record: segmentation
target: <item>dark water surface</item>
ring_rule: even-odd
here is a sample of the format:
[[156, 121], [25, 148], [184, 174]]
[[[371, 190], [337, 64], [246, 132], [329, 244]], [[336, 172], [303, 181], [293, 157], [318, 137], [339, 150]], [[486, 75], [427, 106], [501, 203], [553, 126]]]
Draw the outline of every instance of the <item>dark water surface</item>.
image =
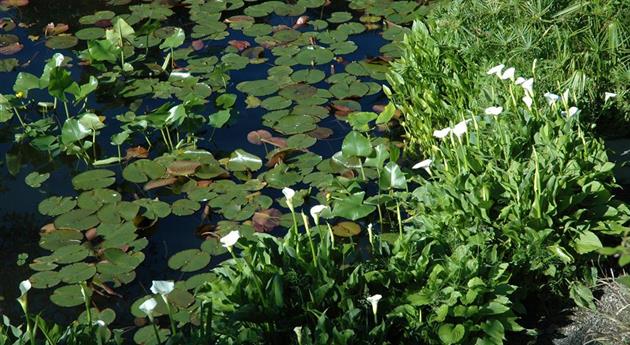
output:
[[[0, 217], [0, 258], [2, 265], [0, 272], [0, 313], [17, 316], [18, 283], [30, 276], [29, 260], [49, 253], [38, 246], [40, 227], [52, 220], [37, 213], [38, 203], [51, 195], [75, 195], [71, 182], [72, 176], [87, 169], [86, 165], [74, 158], [62, 155], [53, 158], [26, 145], [13, 144], [14, 124], [0, 124]], [[0, 73], [0, 94], [13, 94], [12, 87], [18, 72], [28, 72], [39, 76], [45, 61], [57, 52], [73, 57], [71, 50], [54, 51], [45, 47], [42, 41], [31, 42], [27, 35], [42, 35], [42, 27], [49, 22], [69, 24], [73, 33], [80, 17], [104, 9], [117, 12], [117, 8], [107, 5], [106, 1], [66, 0], [62, 1], [32, 0], [28, 6], [0, 13], [0, 17], [7, 16], [16, 18], [16, 22], [32, 23], [31, 28], [19, 28], [10, 32], [19, 36], [25, 48], [14, 56], [22, 63], [31, 60], [30, 64], [13, 72]], [[113, 298], [107, 303], [118, 312], [118, 323], [128, 314], [129, 303], [146, 293], [152, 279], [182, 279], [182, 273], [168, 269], [167, 261], [170, 256], [183, 249], [198, 248], [202, 240], [193, 232], [199, 224], [200, 217], [198, 213], [187, 217], [170, 216], [159, 221], [158, 226], [148, 235], [149, 245], [143, 250], [146, 259], [136, 271], [137, 277], [134, 282], [115, 290], [125, 298]], [[220, 158], [238, 148], [259, 156], [265, 156], [265, 148], [248, 143], [245, 139], [248, 132], [263, 128], [260, 119], [264, 112], [262, 108], [246, 109], [245, 96], [234, 88], [240, 81], [265, 79], [268, 67], [273, 66], [273, 56], [267, 52], [270, 59], [264, 66], [251, 64], [244, 70], [230, 72], [231, 79], [226, 92], [238, 94], [236, 113], [228, 127], [216, 130], [206, 129], [204, 137], [198, 143], [199, 147], [210, 151]], [[90, 106], [109, 119], [98, 137], [101, 158], [116, 155], [116, 148], [108, 143], [110, 136], [118, 132], [117, 122], [113, 117], [126, 112], [127, 104], [107, 95], [97, 95], [95, 102], [91, 101]], [[327, 158], [340, 149], [342, 139], [349, 129], [348, 124], [331, 115], [318, 124], [335, 132], [330, 138], [318, 141], [310, 150]], [[350, 37], [360, 48], [352, 54], [344, 55], [345, 61], [356, 61], [380, 55], [379, 48], [386, 43], [377, 29]], [[68, 313], [62, 313], [48, 299], [50, 291], [33, 290], [32, 301], [36, 308], [60, 322], [75, 318], [79, 309], [69, 309]], [[40, 188], [34, 189], [25, 184], [24, 179], [31, 171], [48, 172], [52, 175]], [[379, 93], [359, 99], [364, 110], [370, 110], [372, 105], [385, 103], [384, 94]], [[203, 53], [211, 55], [213, 46], [217, 46], [217, 55], [229, 39], [246, 39], [234, 31], [226, 40], [205, 42], [211, 47]], [[270, 25], [291, 24], [297, 18], [273, 16], [265, 19]], [[80, 75], [83, 84], [90, 75], [74, 59], [73, 76]], [[182, 23], [172, 23], [188, 31], [187, 12], [181, 8], [183, 15], [169, 18]], [[346, 10], [346, 2], [333, 2], [333, 6], [326, 7], [326, 12]], [[21, 170], [14, 175], [8, 171], [9, 161], [20, 161]], [[162, 100], [144, 99], [143, 107], [154, 108], [163, 103]], [[17, 265], [18, 256], [25, 252], [29, 258], [25, 264]], [[112, 166], [107, 168], [120, 173], [123, 167]], [[343, 63], [335, 63], [335, 69], [343, 71]], [[158, 155], [158, 150], [151, 150], [151, 157]], [[211, 265], [216, 264], [220, 258], [213, 258]], [[39, 91], [31, 93], [36, 100]], [[143, 141], [132, 143], [147, 146]], [[73, 49], [82, 50], [81, 43]], [[330, 65], [324, 65], [322, 69], [330, 69]]]

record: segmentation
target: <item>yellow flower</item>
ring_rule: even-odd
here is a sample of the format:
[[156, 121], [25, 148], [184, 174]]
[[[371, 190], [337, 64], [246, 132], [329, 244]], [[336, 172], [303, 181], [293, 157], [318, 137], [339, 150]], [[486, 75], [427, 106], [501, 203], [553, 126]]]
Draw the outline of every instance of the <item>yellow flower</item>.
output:
[[25, 97], [25, 93], [21, 91], [20, 91], [16, 93], [16, 97], [19, 98], [23, 98]]

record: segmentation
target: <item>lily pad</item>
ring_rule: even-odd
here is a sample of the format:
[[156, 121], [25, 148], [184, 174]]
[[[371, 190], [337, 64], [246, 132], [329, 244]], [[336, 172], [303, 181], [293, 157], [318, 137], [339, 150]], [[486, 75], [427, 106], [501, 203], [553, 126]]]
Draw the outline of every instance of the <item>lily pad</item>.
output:
[[122, 175], [124, 179], [130, 182], [135, 183], [144, 183], [150, 180], [153, 180], [164, 176], [166, 169], [164, 166], [151, 160], [143, 159], [134, 162], [127, 166], [123, 171]]
[[59, 276], [64, 283], [77, 283], [81, 282], [86, 281], [92, 277], [96, 272], [96, 268], [94, 264], [90, 264], [81, 262], [80, 263], [76, 263], [63, 267], [59, 272]]
[[113, 171], [102, 169], [98, 169], [87, 171], [76, 176], [72, 180], [73, 187], [79, 190], [90, 190], [100, 188], [104, 188], [109, 186], [115, 183], [115, 174]]
[[361, 227], [356, 223], [352, 222], [346, 222], [348, 221], [344, 222], [341, 222], [333, 226], [333, 231], [334, 235], [341, 237], [350, 237], [358, 235], [361, 231]]
[[76, 37], [81, 40], [94, 40], [99, 39], [105, 37], [105, 29], [97, 27], [93, 27], [91, 28], [85, 28], [78, 31], [75, 34]]
[[74, 198], [68, 197], [53, 196], [46, 199], [39, 203], [38, 210], [42, 215], [55, 216], [65, 213], [73, 209], [77, 205], [77, 201]]
[[47, 181], [51, 174], [47, 173], [42, 174], [38, 172], [34, 171], [25, 177], [25, 183], [31, 187], [34, 188], [38, 188], [46, 181]]
[[93, 210], [77, 209], [63, 214], [58, 217], [55, 221], [55, 227], [59, 229], [86, 230], [95, 226], [99, 224], [100, 221], [95, 214]]
[[54, 287], [60, 283], [61, 279], [58, 272], [54, 271], [41, 271], [43, 272], [38, 272], [29, 277], [29, 280], [34, 288], [42, 289]]
[[178, 216], [185, 216], [193, 214], [198, 210], [199, 210], [201, 206], [198, 202], [187, 199], [181, 199], [174, 202], [172, 206], [172, 213]]
[[56, 36], [52, 36], [47, 39], [45, 44], [48, 48], [55, 49], [68, 49], [73, 47], [77, 45], [79, 41], [77, 37], [70, 35], [60, 35]]
[[270, 95], [278, 91], [280, 86], [275, 82], [270, 80], [256, 80], [254, 81], [248, 81], [242, 82], [237, 85], [237, 89], [242, 92], [258, 97]]
[[211, 259], [210, 255], [206, 252], [202, 251], [198, 249], [189, 249], [180, 252], [174, 255], [169, 259], [168, 264], [169, 267], [174, 270], [179, 270], [183, 272], [193, 272], [204, 268], [209, 264]]
[[227, 168], [232, 171], [248, 171], [246, 170], [255, 171], [262, 167], [262, 161], [259, 157], [240, 149], [234, 151], [230, 157], [227, 164]]
[[[68, 285], [56, 289], [50, 297], [50, 300], [55, 304], [62, 307], [72, 307], [76, 306], [81, 305], [85, 302], [81, 286], [77, 285]], [[90, 295], [91, 297], [92, 292], [90, 289], [86, 289], [85, 293], [89, 299]]]

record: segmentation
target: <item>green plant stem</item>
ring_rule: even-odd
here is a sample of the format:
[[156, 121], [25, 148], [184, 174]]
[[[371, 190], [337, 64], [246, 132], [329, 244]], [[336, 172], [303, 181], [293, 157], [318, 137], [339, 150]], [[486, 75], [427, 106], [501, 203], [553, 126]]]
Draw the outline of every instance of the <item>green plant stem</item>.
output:
[[161, 344], [162, 342], [160, 338], [159, 332], [157, 327], [152, 317], [151, 318], [152, 328], [153, 328], [158, 344]]
[[305, 227], [307, 235], [309, 240], [312, 256], [312, 260], [315, 267], [318, 267], [317, 258], [315, 251], [314, 244], [312, 238], [310, 229], [308, 225], [306, 224], [305, 223]]
[[[93, 155], [93, 159], [95, 162], [97, 158], [96, 145], [96, 130], [93, 130], [92, 135], [92, 147]], [[120, 156], [120, 153], [119, 154]]]
[[397, 199], [396, 203], [397, 221], [398, 219], [399, 231], [401, 237], [403, 234], [403, 229], [401, 215], [400, 208], [400, 204], [398, 200]]
[[172, 309], [166, 297], [167, 296], [162, 295], [161, 296], [163, 300], [166, 305], [169, 317], [170, 324], [172, 335], [175, 335], [177, 332], [174, 320], [173, 318]]
[[25, 124], [19, 113], [20, 112], [16, 109], [18, 108], [13, 107], [13, 110], [16, 115], [16, 116], [22, 127], [23, 128], [25, 128]]
[[170, 147], [170, 151], [172, 151], [175, 149], [175, 145], [174, 147], [172, 139], [171, 137], [169, 128], [167, 127], [165, 131], [169, 142]]
[[297, 245], [298, 237], [298, 227], [297, 218], [294, 210], [292, 206], [291, 209], [293, 224], [292, 231], [293, 229], [293, 235], [296, 245], [296, 252], [299, 256], [299, 245]]
[[70, 117], [68, 108], [67, 104], [68, 103], [64, 101], [63, 103], [66, 116], [67, 119], [71, 118]]

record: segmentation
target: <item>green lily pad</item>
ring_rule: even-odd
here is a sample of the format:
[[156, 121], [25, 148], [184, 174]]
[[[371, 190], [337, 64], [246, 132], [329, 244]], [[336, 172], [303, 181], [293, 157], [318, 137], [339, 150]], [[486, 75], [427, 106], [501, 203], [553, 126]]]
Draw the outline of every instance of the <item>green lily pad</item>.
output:
[[76, 176], [72, 179], [72, 183], [75, 189], [80, 190], [90, 190], [100, 188], [104, 188], [109, 186], [115, 183], [115, 174], [113, 171], [102, 169], [93, 170], [87, 171]]
[[317, 90], [315, 87], [305, 84], [294, 84], [286, 87], [280, 90], [279, 94], [285, 98], [298, 101], [304, 99], [311, 98], [317, 94]]
[[169, 259], [168, 264], [169, 267], [174, 270], [179, 270], [183, 272], [193, 272], [201, 269], [205, 267], [209, 264], [211, 259], [210, 255], [206, 252], [202, 251], [198, 249], [189, 249], [180, 252], [174, 255]]
[[321, 47], [313, 46], [302, 49], [295, 57], [295, 61], [299, 64], [306, 65], [319, 65], [326, 64], [330, 62], [334, 59], [334, 54], [328, 49]]
[[86, 230], [95, 226], [99, 224], [100, 221], [94, 213], [94, 210], [76, 209], [77, 210], [72, 210], [59, 216], [55, 221], [55, 227], [58, 229]]
[[77, 45], [79, 41], [77, 37], [70, 35], [60, 35], [56, 36], [52, 36], [47, 39], [45, 44], [48, 48], [53, 49], [68, 49], [73, 47]]
[[[150, 326], [145, 326], [136, 331], [133, 337], [133, 341], [137, 344], [146, 345], [157, 345], [161, 343], [156, 337], [155, 332], [152, 325], [148, 325]], [[160, 328], [158, 332], [160, 340], [167, 339], [171, 332], [168, 329]]]
[[34, 171], [29, 174], [25, 177], [25, 183], [31, 187], [34, 188], [38, 188], [46, 181], [47, 181], [50, 176], [50, 173], [44, 173], [42, 174], [38, 172]]
[[348, 12], [334, 12], [328, 20], [329, 22], [334, 23], [341, 23], [346, 22], [352, 19], [352, 14]]
[[[72, 307], [84, 304], [85, 302], [83, 295], [82, 289], [80, 285], [68, 285], [56, 289], [50, 297], [50, 300], [55, 304], [62, 307]], [[85, 293], [88, 298], [92, 295], [92, 291], [90, 289], [86, 289]]]
[[61, 264], [68, 264], [75, 263], [81, 261], [87, 257], [91, 253], [85, 246], [77, 244], [70, 245], [59, 248], [53, 252], [50, 256], [54, 259], [56, 263]]
[[288, 138], [287, 142], [288, 148], [295, 149], [305, 149], [309, 147], [314, 145], [317, 141], [317, 139], [308, 135], [304, 134], [297, 134]]
[[147, 159], [143, 159], [134, 162], [127, 166], [123, 171], [122, 175], [124, 179], [130, 182], [135, 183], [144, 183], [150, 180], [161, 178], [166, 172], [166, 168], [158, 163]]
[[68, 197], [52, 196], [40, 202], [38, 206], [38, 210], [42, 215], [55, 216], [65, 213], [73, 209], [77, 204], [77, 202], [74, 198]]
[[79, 21], [82, 24], [87, 25], [94, 24], [100, 21], [113, 19], [116, 14], [114, 12], [110, 11], [100, 11], [96, 12], [92, 15], [87, 15], [80, 18]]
[[65, 246], [80, 243], [84, 236], [80, 231], [69, 229], [58, 229], [48, 233], [44, 233], [41, 237], [39, 242], [39, 246], [45, 249], [52, 251]]
[[29, 277], [29, 280], [34, 288], [42, 289], [54, 287], [60, 283], [61, 279], [58, 272], [54, 271], [41, 271], [43, 272], [38, 272]]
[[198, 202], [187, 199], [182, 199], [175, 201], [172, 205], [172, 213], [178, 216], [185, 216], [193, 214], [200, 209], [201, 205]]
[[242, 82], [237, 85], [237, 89], [242, 92], [258, 97], [270, 95], [278, 91], [280, 86], [275, 82], [270, 80], [256, 80], [254, 81], [248, 81]]
[[291, 115], [281, 118], [278, 123], [273, 126], [274, 129], [282, 133], [289, 135], [295, 134], [304, 133], [314, 130], [317, 126], [317, 120], [313, 117], [306, 115]]
[[88, 28], [82, 29], [76, 32], [75, 35], [78, 39], [83, 40], [94, 40], [99, 39], [105, 37], [105, 30], [102, 28], [96, 27], [92, 27], [94, 28]]
[[90, 279], [96, 272], [96, 266], [93, 264], [89, 264], [81, 262], [80, 263], [76, 263], [63, 267], [59, 272], [59, 276], [64, 283], [78, 283]]
[[107, 204], [115, 203], [122, 200], [121, 194], [113, 190], [107, 189], [95, 189], [89, 191], [83, 192], [78, 198], [77, 202], [78, 206], [82, 209], [88, 210], [95, 211]]
[[275, 96], [267, 98], [261, 103], [261, 107], [265, 109], [270, 111], [282, 109], [289, 107], [292, 103], [292, 101], [291, 100], [281, 96]]
[[230, 157], [227, 164], [227, 168], [232, 171], [248, 171], [246, 170], [255, 171], [262, 167], [262, 161], [259, 157], [240, 149], [234, 151]]
[[306, 83], [311, 84], [319, 83], [325, 79], [326, 75], [323, 71], [316, 69], [305, 69], [303, 70], [299, 70], [293, 73], [290, 77], [296, 82], [302, 82]]

